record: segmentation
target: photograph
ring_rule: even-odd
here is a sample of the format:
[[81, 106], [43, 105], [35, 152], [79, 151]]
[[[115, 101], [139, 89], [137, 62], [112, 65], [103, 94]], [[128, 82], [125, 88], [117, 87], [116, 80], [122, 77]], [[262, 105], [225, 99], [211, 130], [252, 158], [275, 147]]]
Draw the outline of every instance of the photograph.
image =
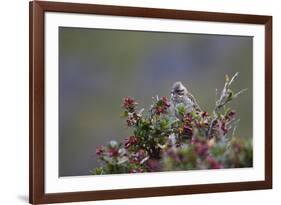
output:
[[156, 172], [249, 168], [253, 167], [253, 36], [223, 35], [178, 32], [168, 32], [67, 27], [62, 26], [58, 28], [59, 68], [59, 177], [93, 175], [128, 174]]

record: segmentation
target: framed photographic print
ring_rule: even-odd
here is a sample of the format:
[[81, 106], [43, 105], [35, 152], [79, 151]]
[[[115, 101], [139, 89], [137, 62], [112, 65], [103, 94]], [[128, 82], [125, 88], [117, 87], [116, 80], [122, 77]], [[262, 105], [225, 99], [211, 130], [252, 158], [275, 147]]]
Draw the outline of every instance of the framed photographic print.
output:
[[267, 16], [176, 10], [37, 1], [32, 1], [30, 5], [30, 202], [34, 204], [94, 200], [175, 195], [261, 189], [270, 189], [272, 185], [272, 16]]

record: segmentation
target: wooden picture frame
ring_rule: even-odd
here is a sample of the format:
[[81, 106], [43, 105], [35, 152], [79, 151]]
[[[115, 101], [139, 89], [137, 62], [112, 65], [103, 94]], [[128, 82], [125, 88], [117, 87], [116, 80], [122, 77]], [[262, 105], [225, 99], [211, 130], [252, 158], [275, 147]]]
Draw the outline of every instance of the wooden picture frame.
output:
[[[29, 199], [32, 204], [67, 202], [95, 200], [102, 200], [128, 198], [162, 196], [188, 194], [237, 191], [247, 190], [266, 189], [272, 188], [272, 17], [268, 16], [237, 14], [208, 12], [176, 10], [128, 7], [98, 5], [86, 4], [34, 1], [29, 4], [30, 14], [30, 33], [29, 37], [30, 47], [29, 55], [30, 69], [29, 79], [30, 85], [29, 112], [30, 120], [29, 159], [30, 163], [29, 168]], [[187, 185], [157, 187], [109, 190], [89, 191], [62, 193], [45, 193], [45, 174], [44, 167], [45, 147], [44, 143], [45, 129], [45, 71], [44, 65], [45, 61], [44, 55], [45, 49], [44, 38], [44, 16], [46, 12], [62, 12], [80, 14], [92, 14], [103, 15], [165, 19], [188, 20], [214, 22], [237, 23], [261, 25], [265, 26], [265, 48], [264, 52], [265, 60], [265, 134], [264, 132], [265, 142], [264, 146], [265, 152], [265, 165], [264, 167], [265, 179], [260, 181], [251, 181], [224, 183]]]

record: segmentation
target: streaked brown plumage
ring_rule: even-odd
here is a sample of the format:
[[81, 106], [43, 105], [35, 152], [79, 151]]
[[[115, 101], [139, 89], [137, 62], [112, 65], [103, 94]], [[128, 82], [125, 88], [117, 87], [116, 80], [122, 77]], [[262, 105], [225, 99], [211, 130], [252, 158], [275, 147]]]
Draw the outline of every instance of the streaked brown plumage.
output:
[[178, 81], [173, 84], [171, 92], [172, 99], [174, 106], [178, 105], [178, 104], [182, 103], [189, 108], [189, 112], [190, 111], [194, 109], [200, 111], [201, 111], [201, 109], [197, 102], [195, 98], [187, 89], [182, 83]]

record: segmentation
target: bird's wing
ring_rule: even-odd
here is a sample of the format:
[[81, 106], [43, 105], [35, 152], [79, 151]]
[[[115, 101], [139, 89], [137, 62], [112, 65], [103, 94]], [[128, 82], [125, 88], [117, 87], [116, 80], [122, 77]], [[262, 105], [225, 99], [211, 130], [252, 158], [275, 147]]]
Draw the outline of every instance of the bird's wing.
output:
[[196, 100], [194, 96], [189, 92], [187, 92], [187, 95], [190, 100], [191, 100], [194, 105], [195, 109], [202, 111], [201, 110], [201, 109]]

